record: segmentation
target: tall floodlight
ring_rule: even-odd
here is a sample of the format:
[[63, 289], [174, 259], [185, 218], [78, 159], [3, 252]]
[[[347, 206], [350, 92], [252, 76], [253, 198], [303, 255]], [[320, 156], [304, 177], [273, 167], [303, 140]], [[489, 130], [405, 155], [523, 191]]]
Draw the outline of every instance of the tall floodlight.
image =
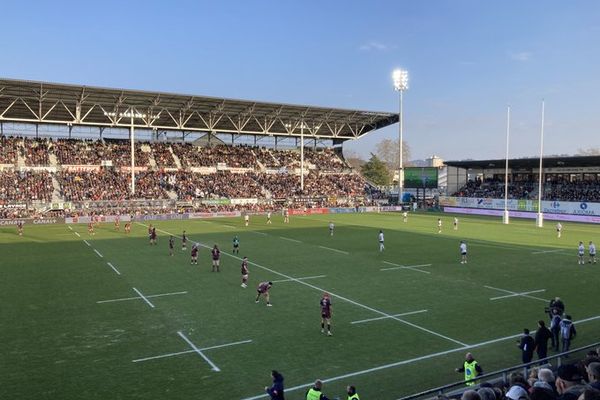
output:
[[403, 178], [403, 92], [408, 89], [408, 71], [401, 69], [397, 69], [393, 71], [393, 76], [394, 89], [399, 92], [399, 166], [398, 184], [399, 194], [399, 202], [402, 203], [402, 197], [404, 185]]
[[504, 203], [503, 224], [509, 224], [508, 198], [508, 176], [509, 154], [509, 144], [510, 122], [510, 104], [507, 108], [507, 120], [506, 143], [506, 149], [505, 172], [505, 184]]
[[545, 103], [543, 99], [542, 102], [541, 127], [540, 153], [539, 168], [538, 196], [538, 211], [536, 221], [536, 227], [543, 227], [542, 197], [542, 190], [543, 168], [543, 154], [544, 132], [544, 119]]

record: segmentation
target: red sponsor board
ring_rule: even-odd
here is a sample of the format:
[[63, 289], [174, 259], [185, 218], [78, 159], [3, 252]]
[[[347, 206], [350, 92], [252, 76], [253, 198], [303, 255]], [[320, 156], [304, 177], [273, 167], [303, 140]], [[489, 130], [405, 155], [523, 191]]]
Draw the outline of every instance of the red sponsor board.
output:
[[310, 209], [305, 209], [307, 210], [299, 209], [290, 209], [289, 212], [290, 215], [302, 215], [323, 214], [328, 214], [330, 209], [326, 208], [312, 208]]

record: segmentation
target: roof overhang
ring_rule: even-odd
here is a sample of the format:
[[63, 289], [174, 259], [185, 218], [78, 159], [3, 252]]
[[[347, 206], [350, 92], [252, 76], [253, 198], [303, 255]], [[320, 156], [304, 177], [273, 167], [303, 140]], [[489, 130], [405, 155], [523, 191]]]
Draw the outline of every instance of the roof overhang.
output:
[[[569, 168], [592, 167], [600, 167], [600, 156], [568, 156], [560, 157], [543, 157], [543, 168]], [[482, 170], [491, 169], [504, 169], [506, 161], [505, 159], [496, 159], [492, 160], [475, 160], [453, 161], [446, 161], [444, 165], [466, 169], [478, 169]], [[515, 170], [533, 170], [539, 168], [539, 158], [520, 158], [518, 159], [509, 159], [509, 168]]]
[[398, 113], [379, 112], [284, 104], [169, 93], [95, 87], [89, 86], [6, 79], [0, 78], [0, 121], [127, 128], [200, 132], [231, 133], [247, 135], [259, 135], [297, 137], [303, 135], [323, 139], [356, 139], [372, 131], [399, 122]]

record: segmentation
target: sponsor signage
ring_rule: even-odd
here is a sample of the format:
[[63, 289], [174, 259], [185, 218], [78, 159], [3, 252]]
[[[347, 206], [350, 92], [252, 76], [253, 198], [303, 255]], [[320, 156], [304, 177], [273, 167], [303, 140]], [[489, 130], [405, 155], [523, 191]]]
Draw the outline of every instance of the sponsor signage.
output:
[[65, 222], [64, 218], [23, 218], [19, 219], [0, 219], [0, 226], [7, 226], [16, 225], [20, 222], [26, 225], [26, 224], [41, 225], [60, 224]]
[[[551, 201], [541, 201], [542, 213], [579, 215], [600, 216], [600, 203], [583, 202]], [[478, 198], [454, 197], [440, 197], [440, 204], [445, 207], [458, 207], [484, 209], [503, 210], [505, 206], [504, 199]], [[508, 202], [508, 210], [515, 211], [534, 212], [538, 211], [538, 200], [522, 200], [510, 199]]]
[[231, 200], [227, 198], [223, 198], [221, 199], [205, 199], [201, 200], [201, 204], [210, 205], [227, 205], [232, 204]]
[[[600, 224], [600, 216], [581, 215], [563, 214], [544, 213], [544, 219], [547, 220], [564, 221]], [[473, 215], [502, 216], [504, 210], [470, 208], [454, 207], [444, 207], [444, 212], [448, 213], [469, 214]], [[514, 211], [509, 211], [510, 217], [521, 218], [535, 219], [538, 214], [534, 212]]]
[[63, 171], [72, 172], [89, 172], [98, 171], [102, 168], [98, 165], [63, 165], [62, 169]]
[[222, 217], [239, 217], [241, 216], [241, 212], [237, 211], [232, 211], [234, 212], [200, 212], [190, 213], [189, 216], [190, 219], [217, 218]]

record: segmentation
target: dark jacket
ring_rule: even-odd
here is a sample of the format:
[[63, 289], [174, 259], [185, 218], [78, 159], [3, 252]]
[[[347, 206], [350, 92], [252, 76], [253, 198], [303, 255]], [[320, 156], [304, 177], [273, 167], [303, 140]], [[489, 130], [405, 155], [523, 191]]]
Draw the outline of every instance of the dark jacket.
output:
[[552, 338], [552, 334], [548, 328], [544, 326], [545, 327], [541, 327], [536, 331], [535, 338], [535, 344], [536, 348], [547, 348], [547, 346], [548, 340]]
[[284, 377], [280, 374], [273, 378], [273, 384], [269, 389], [268, 387], [267, 392], [272, 400], [284, 400], [284, 384], [283, 386]]
[[524, 355], [528, 355], [530, 357], [532, 356], [534, 351], [535, 345], [534, 339], [529, 334], [522, 336], [519, 346], [519, 348], [523, 351]]

